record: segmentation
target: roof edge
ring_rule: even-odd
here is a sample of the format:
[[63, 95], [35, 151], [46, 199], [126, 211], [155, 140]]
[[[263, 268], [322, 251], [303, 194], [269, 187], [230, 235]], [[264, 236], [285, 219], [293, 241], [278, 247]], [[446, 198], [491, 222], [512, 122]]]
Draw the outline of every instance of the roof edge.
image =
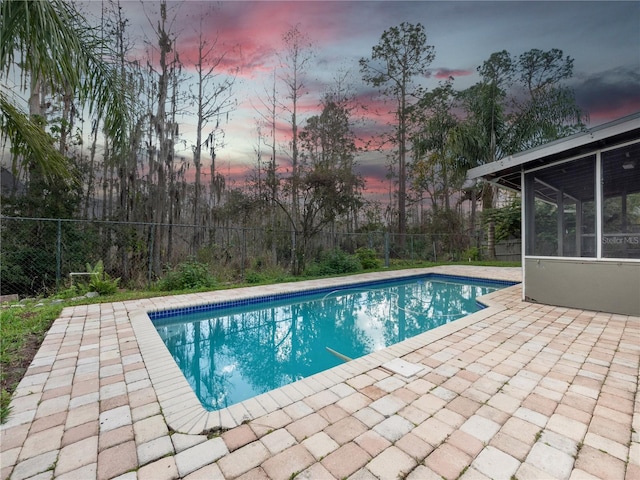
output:
[[573, 149], [586, 146], [614, 136], [626, 133], [636, 129], [640, 129], [640, 112], [636, 112], [630, 115], [602, 124], [586, 130], [516, 154], [508, 156], [502, 159], [467, 170], [467, 180], [474, 180], [486, 176], [495, 174], [503, 170], [525, 165], [526, 163]]

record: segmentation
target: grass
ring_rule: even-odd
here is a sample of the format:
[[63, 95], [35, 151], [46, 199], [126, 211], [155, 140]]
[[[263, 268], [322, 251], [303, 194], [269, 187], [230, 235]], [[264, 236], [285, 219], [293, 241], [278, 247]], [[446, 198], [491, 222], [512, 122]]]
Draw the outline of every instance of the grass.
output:
[[[260, 277], [259, 283], [230, 283], [218, 284], [214, 287], [169, 292], [156, 290], [134, 291], [121, 291], [115, 294], [73, 301], [68, 301], [63, 304], [40, 303], [32, 302], [21, 306], [15, 305], [0, 310], [0, 379], [0, 423], [4, 423], [10, 413], [9, 406], [11, 397], [44, 339], [47, 332], [64, 307], [88, 304], [118, 302], [151, 297], [225, 289], [279, 283], [286, 281], [300, 281], [318, 277], [283, 277], [280, 273], [276, 279], [267, 275]], [[380, 271], [431, 267], [439, 265], [451, 265], [451, 263], [413, 262], [393, 261], [388, 269], [382, 268], [368, 271]], [[502, 262], [461, 262], [461, 263], [480, 266], [519, 267], [520, 263]]]
[[3, 423], [10, 412], [9, 407], [10, 397], [26, 371], [52, 323], [59, 315], [62, 309], [62, 305], [34, 306], [36, 304], [22, 307], [15, 306], [4, 310], [0, 314], [0, 365], [0, 423]]

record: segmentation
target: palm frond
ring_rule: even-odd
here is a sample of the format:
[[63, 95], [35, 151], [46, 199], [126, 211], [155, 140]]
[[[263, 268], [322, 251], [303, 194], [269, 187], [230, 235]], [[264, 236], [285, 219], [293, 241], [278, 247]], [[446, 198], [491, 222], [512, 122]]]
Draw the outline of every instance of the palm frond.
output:
[[[79, 102], [88, 104], [91, 113], [103, 122], [105, 131], [116, 149], [125, 147], [127, 128], [129, 124], [131, 99], [116, 68], [103, 60], [103, 54], [110, 50], [71, 4], [60, 0], [1, 0], [0, 5], [0, 76], [9, 74], [13, 65], [18, 65], [23, 73], [22, 87], [28, 89], [27, 79], [36, 79], [50, 86], [51, 91], [63, 87], [74, 92]], [[58, 155], [51, 141], [43, 142], [42, 134], [46, 134], [40, 125], [27, 125], [30, 120], [27, 116], [15, 117], [18, 108], [10, 109], [8, 98], [3, 98], [3, 123], [11, 124], [13, 134], [8, 136], [15, 145], [27, 152], [32, 142], [28, 141], [31, 133], [37, 131], [35, 146], [39, 150], [31, 152], [34, 161], [52, 161], [57, 164], [50, 168], [42, 164], [43, 169], [61, 172]], [[49, 148], [48, 156], [43, 154]]]
[[81, 57], [85, 54], [82, 40], [75, 29], [77, 14], [65, 3], [58, 0], [47, 1], [33, 0], [3, 0], [0, 6], [0, 63], [6, 75], [13, 64], [19, 64], [22, 70], [54, 87], [62, 85], [80, 86], [83, 70], [77, 67], [82, 64]]
[[26, 158], [32, 160], [40, 166], [43, 175], [50, 183], [63, 181], [70, 184], [77, 183], [77, 179], [70, 166], [68, 159], [61, 154], [54, 146], [52, 137], [46, 132], [42, 126], [32, 119], [25, 113], [21, 111], [0, 91], [0, 130], [10, 140], [12, 153], [23, 155]]

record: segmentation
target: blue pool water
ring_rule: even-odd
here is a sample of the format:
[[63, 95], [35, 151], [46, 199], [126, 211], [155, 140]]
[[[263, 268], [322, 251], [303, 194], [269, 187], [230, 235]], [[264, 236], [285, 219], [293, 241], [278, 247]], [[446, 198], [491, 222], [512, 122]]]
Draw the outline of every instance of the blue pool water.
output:
[[307, 292], [195, 307], [181, 310], [154, 312], [148, 314], [170, 352], [203, 405], [208, 410], [220, 409], [343, 363], [345, 357], [356, 358], [389, 346], [472, 313], [482, 308], [475, 298], [512, 284], [508, 282], [490, 281], [450, 276], [430, 275], [383, 282], [374, 282]]

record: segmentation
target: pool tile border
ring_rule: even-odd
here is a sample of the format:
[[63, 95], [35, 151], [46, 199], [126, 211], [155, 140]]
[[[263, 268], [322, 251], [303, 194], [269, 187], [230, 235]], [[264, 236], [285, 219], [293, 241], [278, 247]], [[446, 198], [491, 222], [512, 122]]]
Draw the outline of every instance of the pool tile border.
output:
[[[240, 299], [224, 300], [213, 303], [209, 303], [166, 309], [156, 309], [146, 312], [155, 324], [163, 320], [187, 314], [214, 311], [222, 309], [255, 305], [276, 301], [296, 299], [312, 294], [329, 294], [344, 290], [348, 290], [352, 287], [363, 288], [375, 287], [382, 284], [389, 283], [389, 279], [383, 279], [352, 283], [336, 284], [319, 288], [309, 288], [286, 293], [278, 293], [266, 295], [258, 295]], [[435, 273], [429, 273], [421, 275], [409, 275], [392, 279], [398, 281], [409, 279], [423, 279], [428, 280], [433, 279], [447, 281], [479, 280], [497, 285], [510, 286], [520, 282], [489, 279], [481, 279], [456, 275], [450, 275]]]
[[205, 294], [190, 294], [156, 299], [152, 304], [152, 308], [144, 308], [130, 312], [129, 316], [140, 350], [167, 424], [173, 431], [188, 434], [201, 434], [230, 429], [293, 404], [319, 392], [336, 387], [350, 379], [374, 369], [395, 358], [400, 358], [422, 347], [502, 311], [508, 308], [493, 299], [506, 290], [520, 287], [515, 285], [488, 294], [478, 299], [486, 308], [462, 318], [378, 351], [220, 410], [208, 411], [202, 405], [157, 332], [148, 312], [165, 310], [170, 308], [193, 309], [221, 302], [250, 300], [254, 298], [286, 294], [300, 294], [312, 290], [357, 284], [385, 281], [434, 274], [456, 278], [470, 278], [512, 284], [520, 280], [520, 269], [504, 270], [501, 278], [496, 278], [494, 270], [487, 277], [465, 272], [465, 267], [460, 267], [452, 274], [452, 266], [447, 266], [445, 274], [440, 267], [421, 269], [380, 272], [291, 283], [209, 292]]

